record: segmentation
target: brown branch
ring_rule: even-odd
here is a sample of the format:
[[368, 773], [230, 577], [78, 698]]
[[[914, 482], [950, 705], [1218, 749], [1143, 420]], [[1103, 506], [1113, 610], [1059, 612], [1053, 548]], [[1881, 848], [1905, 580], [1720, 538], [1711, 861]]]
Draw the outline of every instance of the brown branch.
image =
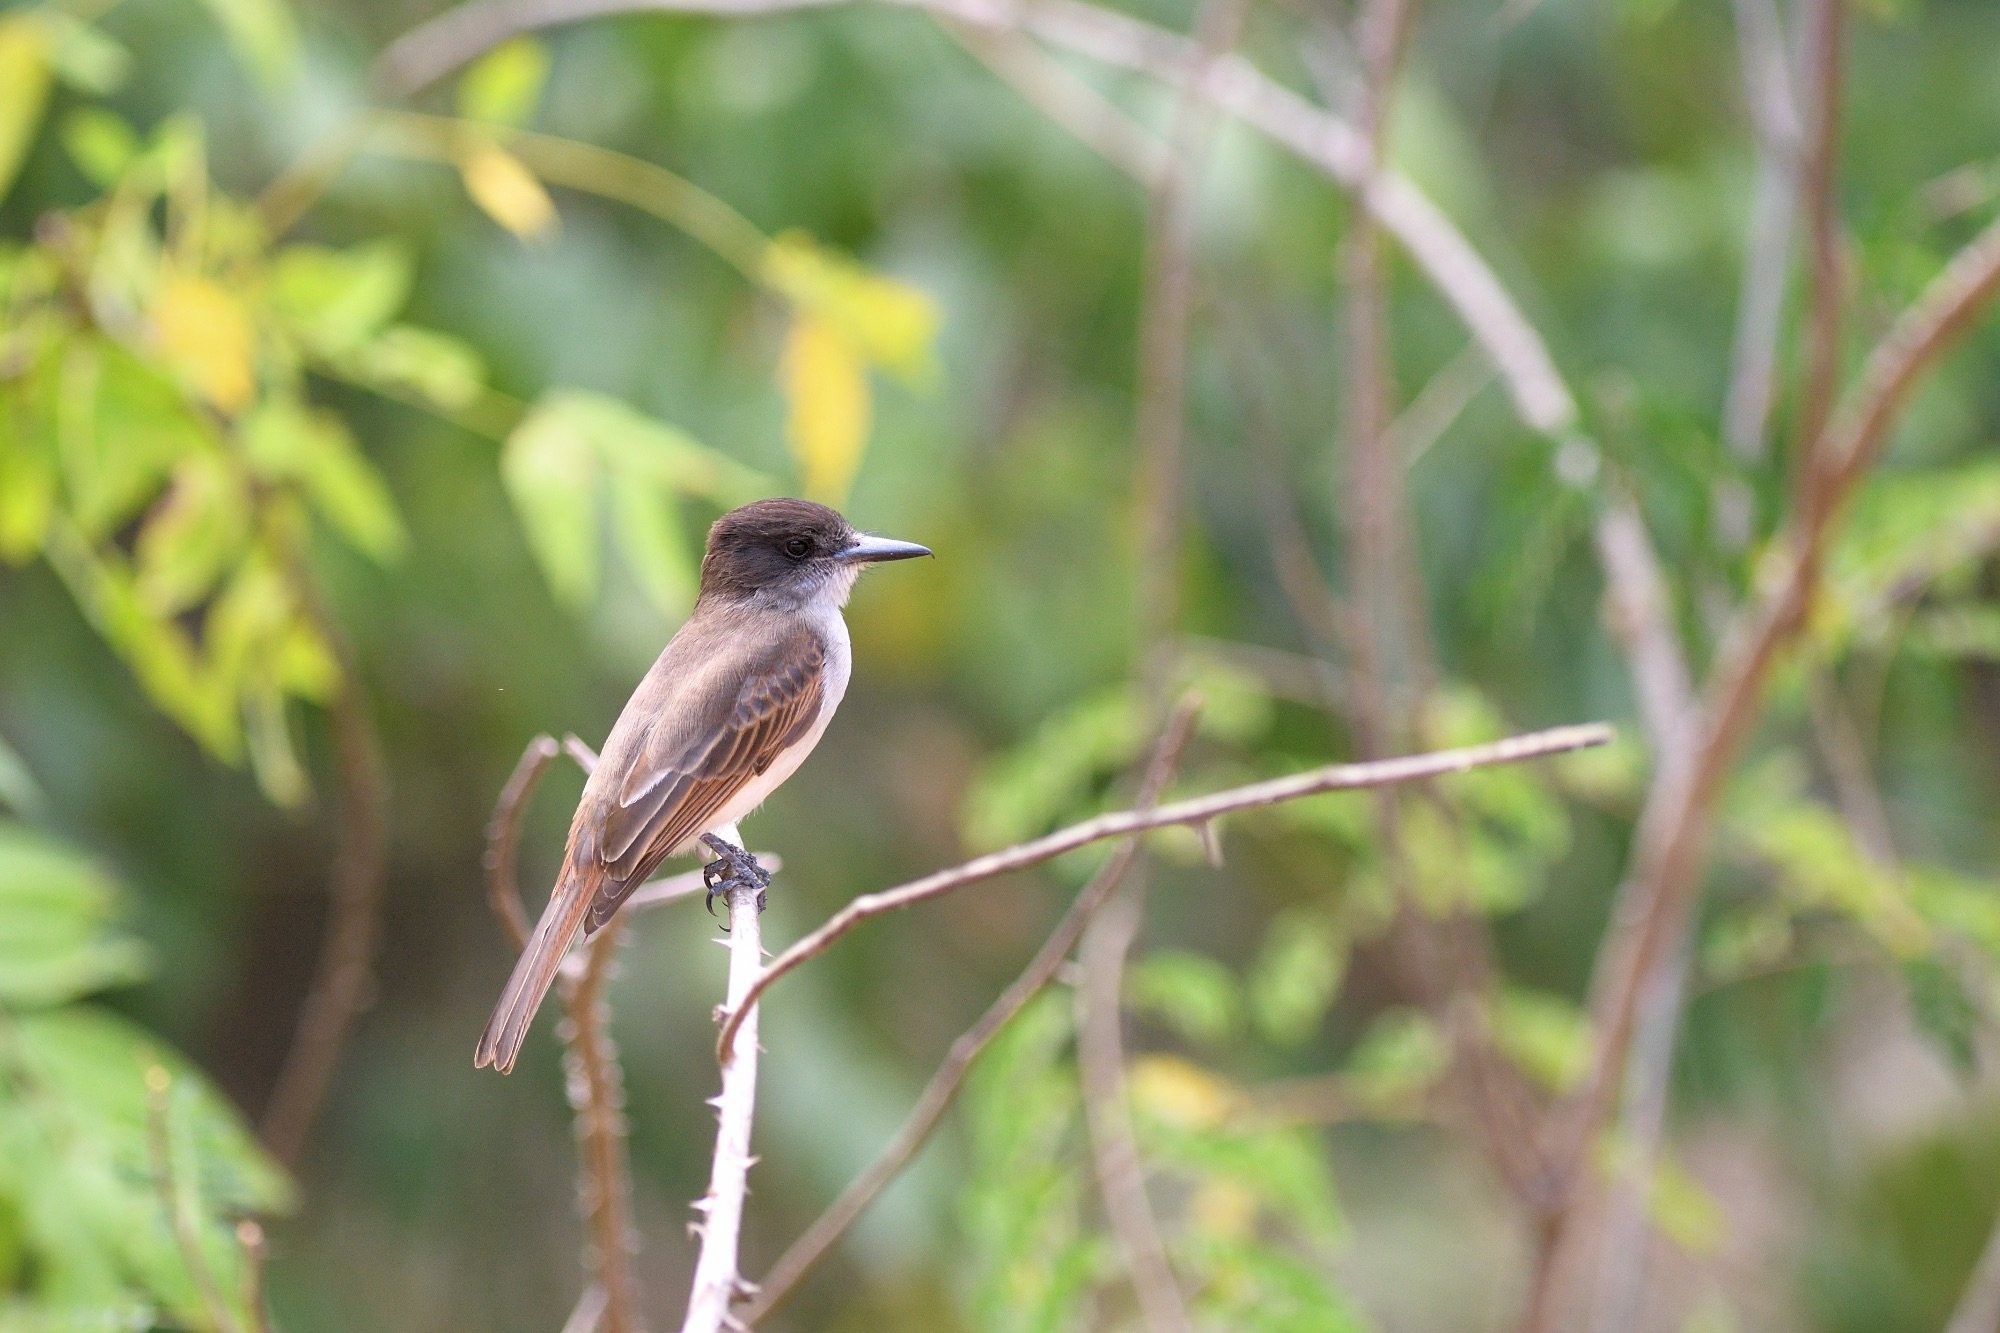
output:
[[[1122, 1030], [1125, 962], [1144, 915], [1144, 879], [1124, 874], [1105, 896], [1102, 908], [1084, 921], [1078, 948], [1080, 979], [1073, 996], [1077, 1027], [1076, 1046], [1085, 1119], [1100, 1197], [1146, 1327], [1154, 1333], [1192, 1329], [1185, 1300], [1150, 1205], [1127, 1095]], [[1154, 807], [1169, 775], [1170, 756], [1183, 747], [1197, 715], [1193, 702], [1185, 700], [1170, 720], [1161, 744], [1161, 759], [1152, 764], [1136, 803], [1139, 810]], [[1120, 846], [1138, 860], [1142, 851], [1136, 838]], [[1224, 18], [1231, 41], [1242, 10]], [[1214, 23], [1217, 7], [1213, 2], [1204, 14], [1205, 25]]]
[[1186, 1333], [1193, 1328], [1181, 1288], [1147, 1194], [1145, 1171], [1138, 1149], [1125, 1080], [1121, 998], [1128, 954], [1138, 934], [1144, 912], [1143, 884], [1128, 877], [1084, 933], [1077, 955], [1081, 977], [1074, 995], [1077, 1027], [1076, 1047], [1086, 1125], [1100, 1198], [1146, 1329], [1153, 1333]]
[[[1722, 430], [1724, 440], [1741, 460], [1761, 461], [1767, 450], [1766, 433], [1776, 392], [1778, 358], [1797, 193], [1795, 181], [1799, 125], [1788, 73], [1789, 59], [1775, 0], [1734, 0], [1742, 79], [1758, 146], [1758, 172], [1753, 191]], [[1749, 496], [1741, 497], [1743, 529], [1726, 533], [1741, 547], [1749, 544]]]
[[739, 1242], [747, 1185], [759, 1055], [756, 999], [762, 959], [759, 892], [753, 885], [728, 889], [730, 963], [724, 1010], [732, 1017], [723, 1034], [722, 1088], [717, 1098], [718, 1130], [708, 1191], [695, 1205], [703, 1220], [693, 1225], [701, 1240], [682, 1333], [718, 1333], [737, 1324], [729, 1310], [744, 1284], [739, 1271]]
[[1167, 152], [1160, 140], [1111, 100], [1020, 34], [975, 26], [940, 15], [932, 15], [941, 28], [1038, 111], [1147, 190], [1156, 192], [1166, 172]]
[[[804, 1278], [890, 1182], [905, 1168], [948, 1111], [976, 1059], [996, 1034], [1053, 981], [1088, 924], [1120, 884], [1139, 851], [1136, 839], [1125, 840], [1080, 892], [1020, 974], [952, 1045], [894, 1137], [874, 1160], [774, 1263], [741, 1317], [754, 1327], [789, 1298]], [[1181, 752], [1191, 735], [1198, 705], [1192, 700], [1181, 707], [1156, 745], [1141, 787], [1141, 803], [1153, 801], [1171, 779]]]
[[1838, 228], [1836, 186], [1844, 76], [1844, 50], [1847, 15], [1846, 0], [1805, 0], [1802, 18], [1804, 60], [1811, 90], [1806, 150], [1799, 180], [1801, 207], [1807, 223], [1808, 276], [1807, 365], [1800, 408], [1795, 463], [1795, 512], [1804, 517], [1820, 498], [1815, 475], [1823, 462], [1819, 451], [1826, 442], [1824, 425], [1838, 384], [1844, 286]]
[[609, 1028], [609, 1012], [604, 996], [625, 920], [614, 916], [588, 943], [581, 975], [561, 979], [561, 992], [566, 1018], [562, 1033], [567, 1096], [572, 1109], [579, 1153], [578, 1196], [592, 1242], [585, 1262], [605, 1300], [600, 1325], [611, 1333], [639, 1333], [643, 1328], [633, 1262], [638, 1247], [631, 1207], [622, 1068]]
[[1918, 381], [2000, 289], [2000, 220], [1960, 250], [1875, 347], [1830, 425], [1808, 503], [1770, 561], [1752, 601], [1736, 616], [1705, 687], [1690, 763], [1662, 765], [1641, 813], [1633, 856], [1590, 1001], [1597, 1046], [1589, 1079], [1558, 1129], [1557, 1176], [1523, 1328], [1532, 1331], [1555, 1329], [1569, 1284], [1583, 1268], [1572, 1206], [1583, 1166], [1614, 1106], [1649, 978], [1680, 948], [1690, 926], [1716, 800], [1755, 720], [1770, 673], [1805, 621], [1833, 520], [1887, 442], [1890, 427]]
[[273, 1328], [265, 1292], [265, 1269], [268, 1258], [267, 1240], [262, 1226], [256, 1220], [245, 1218], [236, 1223], [234, 1233], [245, 1264], [244, 1302], [252, 1333], [272, 1333]]
[[516, 866], [519, 820], [539, 780], [560, 750], [554, 738], [543, 733], [530, 741], [501, 792], [487, 826], [484, 862], [488, 903], [516, 951], [525, 948], [532, 927], [521, 904]]
[[322, 1108], [339, 1058], [361, 1009], [368, 1004], [373, 960], [381, 927], [381, 901], [387, 872], [386, 812], [387, 792], [381, 749], [350, 648], [311, 584], [302, 583], [304, 608], [340, 664], [341, 682], [331, 708], [341, 817], [339, 841], [329, 889], [330, 915], [325, 938], [292, 1043], [262, 1118], [262, 1138], [281, 1162], [296, 1165]]
[[[822, 952], [862, 922], [1013, 871], [1024, 869], [1096, 842], [1167, 827], [1206, 825], [1230, 814], [1328, 792], [1370, 788], [1551, 755], [1609, 743], [1615, 732], [1605, 723], [1588, 723], [1553, 728], [1486, 744], [1363, 763], [1329, 765], [1270, 780], [1230, 788], [1144, 810], [1128, 810], [1104, 814], [895, 887], [858, 897], [776, 957], [749, 990], [747, 999], [756, 1000], [776, 980]], [[724, 1024], [717, 1049], [724, 1061], [739, 1023], [735, 1009]]]

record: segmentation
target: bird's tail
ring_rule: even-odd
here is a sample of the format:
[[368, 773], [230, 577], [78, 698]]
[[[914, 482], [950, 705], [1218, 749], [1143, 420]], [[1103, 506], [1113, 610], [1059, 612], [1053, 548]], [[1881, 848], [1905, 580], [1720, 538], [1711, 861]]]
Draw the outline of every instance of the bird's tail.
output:
[[547, 994], [594, 896], [593, 876], [580, 875], [573, 864], [566, 864], [553, 894], [506, 985], [475, 1050], [475, 1067], [491, 1065], [504, 1074], [512, 1070], [529, 1026]]

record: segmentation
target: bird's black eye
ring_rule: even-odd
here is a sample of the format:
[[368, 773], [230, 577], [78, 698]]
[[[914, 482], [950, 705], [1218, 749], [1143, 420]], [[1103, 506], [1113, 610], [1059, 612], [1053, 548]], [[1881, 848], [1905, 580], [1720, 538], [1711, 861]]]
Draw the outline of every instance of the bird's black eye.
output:
[[788, 540], [784, 545], [784, 550], [788, 557], [794, 560], [802, 560], [811, 551], [811, 542], [803, 537], [795, 537]]

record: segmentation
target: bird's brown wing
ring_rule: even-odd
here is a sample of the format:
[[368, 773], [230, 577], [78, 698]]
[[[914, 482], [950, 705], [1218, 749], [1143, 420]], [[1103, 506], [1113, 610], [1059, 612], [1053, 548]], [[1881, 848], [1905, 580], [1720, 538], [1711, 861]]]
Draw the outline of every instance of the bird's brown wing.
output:
[[821, 710], [826, 644], [817, 631], [800, 624], [779, 635], [748, 672], [718, 689], [708, 707], [677, 710], [678, 716], [657, 718], [636, 747], [606, 809], [596, 841], [596, 858], [606, 871], [589, 908], [585, 930], [596, 930], [667, 855], [709, 828], [725, 804], [810, 730]]

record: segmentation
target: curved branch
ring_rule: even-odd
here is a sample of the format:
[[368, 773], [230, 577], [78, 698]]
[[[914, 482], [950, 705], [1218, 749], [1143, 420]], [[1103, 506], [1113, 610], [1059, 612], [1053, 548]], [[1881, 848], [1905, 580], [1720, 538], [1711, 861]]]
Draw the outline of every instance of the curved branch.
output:
[[[1038, 864], [1099, 841], [1172, 826], [1203, 826], [1229, 814], [1329, 792], [1375, 787], [1541, 757], [1608, 743], [1616, 734], [1607, 723], [1590, 723], [1557, 727], [1485, 744], [1364, 763], [1331, 765], [1142, 810], [1128, 810], [1100, 815], [1030, 841], [996, 851], [894, 888], [857, 897], [822, 925], [777, 956], [748, 990], [744, 1003], [754, 1002], [775, 980], [829, 948], [837, 939], [866, 920], [946, 894], [966, 886]], [[742, 1009], [734, 1004], [718, 1040], [718, 1057], [726, 1063]]]

